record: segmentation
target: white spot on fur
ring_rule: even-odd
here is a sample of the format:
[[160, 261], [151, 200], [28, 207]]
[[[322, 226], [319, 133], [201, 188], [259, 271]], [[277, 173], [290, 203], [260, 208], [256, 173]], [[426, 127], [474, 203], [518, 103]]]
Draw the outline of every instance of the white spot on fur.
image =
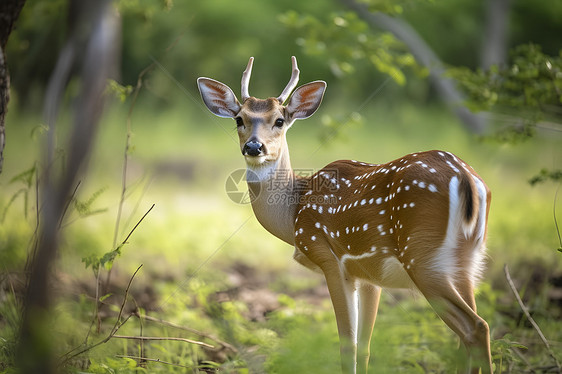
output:
[[456, 173], [459, 173], [459, 169], [452, 164], [448, 159], [446, 162]]

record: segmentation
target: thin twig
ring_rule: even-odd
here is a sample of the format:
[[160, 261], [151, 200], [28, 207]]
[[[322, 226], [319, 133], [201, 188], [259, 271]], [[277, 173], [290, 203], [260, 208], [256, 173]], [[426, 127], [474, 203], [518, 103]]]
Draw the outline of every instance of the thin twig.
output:
[[122, 325], [122, 323], [120, 326], [120, 320], [122, 316], [125, 305], [129, 295], [130, 287], [134, 278], [143, 265], [142, 263], [136, 270], [133, 274], [128, 283], [120, 310], [116, 321], [111, 333], [110, 332], [110, 336], [114, 335], [117, 331]]
[[136, 340], [143, 341], [143, 340], [148, 341], [152, 340], [153, 341], [180, 341], [201, 346], [212, 349], [216, 348], [212, 345], [202, 342], [185, 338], [173, 337], [157, 337], [137, 336], [133, 336], [117, 335], [115, 334], [111, 337], [115, 338], [124, 339]]
[[509, 272], [507, 264], [504, 264], [504, 270], [505, 276], [510, 288], [516, 299], [520, 307], [524, 313], [528, 320], [534, 328], [545, 346], [550, 356], [551, 356], [559, 370], [561, 369], [561, 365], [556, 357], [553, 352], [548, 341], [542, 332], [540, 328], [530, 314], [529, 310], [523, 302], [513, 282]]
[[62, 224], [65, 216], [73, 200], [76, 196], [78, 189], [81, 185], [81, 181], [79, 180], [76, 185], [72, 193], [64, 206], [59, 222], [59, 227], [58, 225], [59, 231], [62, 227]]
[[[100, 282], [101, 273], [101, 267], [95, 272], [96, 276], [96, 288], [95, 307], [94, 316], [90, 328], [86, 337], [86, 343], [88, 338], [91, 328], [97, 318], [98, 324], [97, 331], [99, 332], [101, 325], [101, 321], [99, 317], [99, 307], [101, 303], [99, 300], [100, 294], [99, 296], [99, 292], [101, 281]], [[121, 246], [125, 245], [133, 233], [148, 214], [154, 207], [155, 205], [154, 203], [145, 214], [141, 218], [129, 233], [125, 239], [121, 244]], [[135, 275], [142, 266], [141, 264], [135, 273]], [[109, 277], [105, 281], [109, 281]], [[130, 281], [132, 281], [132, 277]]]
[[[95, 313], [92, 322], [92, 326], [97, 321], [96, 330], [98, 334], [101, 330], [101, 319], [99, 314], [100, 302], [100, 290], [101, 274], [101, 270], [99, 266], [97, 270], [95, 273], [96, 277], [95, 302]], [[89, 329], [88, 333], [89, 335], [90, 331]]]
[[555, 226], [559, 241], [559, 246], [558, 250], [562, 252], [562, 239], [559, 228], [556, 215], [556, 206], [557, 196], [560, 189], [560, 185], [559, 185], [556, 191], [554, 199], [553, 208], [553, 215]]
[[[139, 194], [128, 218], [124, 223], [124, 227], [130, 227], [133, 217], [135, 217], [139, 209], [140, 205], [148, 190], [150, 185], [154, 178], [152, 175], [149, 179], [146, 173], [143, 177], [136, 182], [139, 186], [143, 184], [142, 190]], [[131, 190], [132, 186], [129, 186], [128, 189]], [[130, 196], [131, 192], [129, 192], [128, 199]]]
[[123, 245], [127, 243], [128, 240], [133, 233], [140, 224], [149, 213], [154, 208], [155, 204], [152, 204], [152, 205], [148, 210], [137, 223], [129, 233], [125, 239], [122, 243]]
[[114, 357], [123, 358], [128, 358], [136, 360], [141, 360], [153, 362], [160, 363], [173, 366], [185, 368], [189, 369], [193, 369], [194, 367], [187, 366], [179, 364], [177, 364], [165, 361], [158, 359], [147, 358], [134, 356], [126, 355], [117, 355]]
[[140, 313], [134, 314], [140, 319], [144, 319], [149, 321], [158, 323], [177, 329], [186, 331], [207, 339], [213, 340], [214, 341], [223, 347], [230, 350], [234, 353], [238, 353], [238, 349], [232, 345], [219, 339], [213, 335], [203, 332], [197, 330], [189, 327], [183, 326], [167, 321], [146, 315], [140, 315]]
[[535, 370], [532, 368], [530, 363], [520, 350], [521, 349], [519, 349], [515, 347], [513, 350], [513, 351], [518, 357], [526, 366], [526, 368], [529, 372], [530, 373], [535, 373]]
[[[124, 159], [122, 173], [122, 186], [115, 225], [113, 245], [115, 247], [117, 243], [117, 238], [119, 234], [119, 229], [124, 202], [126, 197], [127, 185], [128, 157], [130, 146], [130, 141], [132, 133], [132, 128], [131, 121], [133, 110], [134, 110], [139, 93], [143, 85], [143, 79], [145, 75], [155, 67], [155, 63], [151, 63], [139, 74], [132, 98], [131, 104], [129, 108], [126, 122], [127, 124], [127, 128], [126, 141], [124, 153]], [[110, 272], [108, 272], [108, 279], [109, 281]]]
[[[139, 346], [139, 354], [141, 358], [139, 365], [144, 368], [146, 368], [146, 362], [143, 358], [145, 355], [145, 351], [144, 340], [141, 340]], [[144, 336], [144, 322], [142, 318], [138, 318], [139, 322], [140, 331], [139, 332], [139, 336]], [[135, 310], [132, 314], [136, 316], [140, 315], [140, 310], [141, 310], [135, 299], [133, 297], [132, 301], [134, 302], [135, 306]]]
[[34, 231], [30, 239], [28, 246], [28, 255], [26, 261], [25, 267], [26, 273], [29, 273], [31, 265], [35, 257], [39, 242], [39, 232], [41, 220], [41, 209], [42, 205], [40, 199], [40, 190], [39, 167], [35, 167], [35, 209], [36, 221]]
[[60, 362], [59, 367], [65, 364], [75, 357], [76, 357], [96, 347], [106, 343], [114, 336], [117, 332], [129, 319], [134, 313], [129, 314], [121, 323], [121, 319], [126, 302], [128, 297], [131, 284], [136, 275], [143, 265], [141, 264], [136, 270], [131, 277], [125, 291], [124, 299], [119, 311], [117, 319], [112, 329], [108, 335], [103, 339], [96, 343], [86, 347], [75, 353], [71, 355], [70, 354], [78, 348], [75, 348], [63, 355]]

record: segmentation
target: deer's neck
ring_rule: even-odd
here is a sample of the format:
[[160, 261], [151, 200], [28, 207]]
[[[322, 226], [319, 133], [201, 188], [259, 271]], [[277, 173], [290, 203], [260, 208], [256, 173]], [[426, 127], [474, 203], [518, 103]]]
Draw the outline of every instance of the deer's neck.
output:
[[248, 165], [248, 186], [253, 197], [252, 204], [253, 211], [261, 225], [272, 234], [289, 244], [294, 245], [294, 224], [299, 195], [297, 184], [298, 183], [290, 163], [289, 153], [287, 148], [285, 148], [276, 162], [264, 166], [256, 167]]

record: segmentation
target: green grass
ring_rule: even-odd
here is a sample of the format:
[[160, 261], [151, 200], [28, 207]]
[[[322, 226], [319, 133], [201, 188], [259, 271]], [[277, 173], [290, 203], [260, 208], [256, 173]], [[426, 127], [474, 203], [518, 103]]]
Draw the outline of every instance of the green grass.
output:
[[[237, 352], [208, 353], [198, 346], [176, 341], [145, 342], [143, 356], [183, 366], [152, 362], [140, 369], [134, 360], [116, 357], [141, 355], [139, 342], [115, 338], [70, 361], [68, 372], [84, 371], [100, 373], [179, 372], [198, 365], [220, 366], [223, 372], [332, 373], [339, 369], [339, 348], [334, 316], [320, 276], [306, 271], [291, 260], [292, 249], [267, 233], [255, 219], [250, 207], [230, 201], [223, 186], [230, 172], [244, 167], [232, 122], [213, 118], [189, 103], [159, 112], [139, 105], [133, 115], [133, 133], [127, 183], [129, 187], [117, 240], [119, 244], [153, 203], [155, 207], [126, 243], [112, 270], [112, 295], [105, 300], [100, 333], [91, 332], [89, 343], [104, 339], [114, 322], [128, 281], [139, 265], [144, 264], [132, 285], [127, 312], [137, 305], [148, 315], [214, 335], [236, 347]], [[560, 166], [560, 135], [547, 133], [520, 145], [500, 145], [480, 141], [467, 134], [452, 116], [439, 107], [388, 106], [376, 104], [362, 112], [363, 123], [339, 127], [337, 137], [321, 123], [323, 114], [346, 117], [352, 114], [327, 103], [315, 117], [295, 124], [288, 135], [293, 168], [317, 169], [334, 159], [347, 158], [383, 163], [410, 152], [435, 148], [450, 150], [475, 167], [494, 193], [489, 225], [489, 267], [478, 295], [479, 310], [490, 324], [494, 340], [510, 334], [511, 340], [498, 340], [495, 344], [496, 365], [526, 368], [508, 342], [517, 340], [530, 348], [522, 353], [534, 368], [552, 363], [533, 331], [520, 319], [519, 310], [505, 286], [502, 269], [507, 262], [530, 307], [556, 351], [562, 339], [561, 311], [548, 302], [548, 287], [539, 289], [529, 281], [534, 268], [547, 275], [562, 271], [552, 213], [555, 184], [532, 187], [526, 181], [541, 168]], [[124, 108], [114, 106], [104, 117], [88, 173], [83, 176], [77, 199], [84, 202], [100, 192], [89, 208], [93, 216], [71, 210], [66, 217], [63, 240], [56, 263], [58, 288], [50, 334], [59, 356], [83, 342], [89, 330], [94, 308], [95, 276], [82, 262], [83, 257], [104, 254], [114, 248], [114, 229], [121, 188], [121, 173], [126, 130]], [[42, 136], [35, 130], [41, 121], [33, 115], [10, 110], [4, 172], [0, 176], [0, 212], [7, 211], [0, 228], [0, 265], [5, 279], [0, 306], [0, 372], [11, 372], [19, 312], [14, 294], [21, 295], [22, 271], [35, 227], [35, 186], [10, 179], [31, 167], [40, 157]], [[390, 291], [384, 293], [372, 342], [372, 368], [377, 373], [451, 372], [455, 361], [457, 339], [436, 317], [423, 298]], [[177, 328], [132, 317], [118, 334], [170, 337], [182, 337], [213, 342]], [[242, 292], [258, 289], [270, 291], [277, 303], [276, 309], [257, 319], [252, 316], [256, 305], [242, 298]], [[247, 279], [240, 280], [239, 266], [246, 270]]]

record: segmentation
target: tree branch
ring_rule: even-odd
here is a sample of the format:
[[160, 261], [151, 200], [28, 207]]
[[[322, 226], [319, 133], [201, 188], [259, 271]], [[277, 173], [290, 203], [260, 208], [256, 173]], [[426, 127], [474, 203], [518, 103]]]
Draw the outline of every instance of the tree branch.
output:
[[64, 365], [73, 358], [78, 356], [100, 345], [104, 344], [114, 337], [117, 332], [128, 320], [134, 313], [129, 314], [125, 320], [121, 322], [121, 318], [126, 304], [132, 282], [136, 275], [143, 265], [141, 264], [136, 270], [131, 277], [126, 288], [123, 301], [119, 311], [118, 316], [115, 323], [110, 332], [105, 338], [96, 343], [86, 347], [75, 353], [71, 355], [78, 347], [63, 355], [60, 361], [60, 366]]
[[148, 361], [178, 367], [189, 369], [193, 369], [196, 367], [191, 367], [179, 364], [177, 364], [165, 361], [159, 359], [155, 359], [142, 357], [126, 355], [117, 355], [114, 357], [123, 358], [128, 358], [136, 360]]
[[[59, 242], [59, 230], [58, 225], [64, 213], [64, 205], [80, 172], [82, 172], [90, 154], [100, 117], [103, 111], [104, 97], [103, 93], [117, 53], [115, 47], [119, 26], [119, 22], [110, 0], [75, 0], [74, 4], [82, 11], [80, 28], [89, 28], [89, 33], [77, 33], [75, 29], [70, 29], [71, 39], [78, 34], [85, 35], [83, 42], [86, 46], [80, 78], [81, 89], [74, 107], [75, 111], [67, 153], [69, 162], [61, 177], [57, 177], [52, 173], [51, 154], [47, 155], [43, 183], [43, 197], [44, 203], [41, 213], [41, 225], [38, 237], [37, 251], [33, 261], [25, 297], [25, 305], [17, 352], [17, 362], [21, 373], [56, 373], [52, 347], [44, 340], [49, 327], [47, 323], [49, 313], [51, 288], [49, 284], [52, 265], [57, 254]], [[71, 71], [61, 68], [53, 73], [51, 83], [57, 88], [55, 97], [47, 97], [45, 103], [48, 124], [53, 124]], [[61, 52], [58, 60], [64, 68], [73, 64], [77, 55], [77, 48], [70, 48], [67, 55]], [[53, 133], [54, 129], [50, 127], [49, 134]]]
[[559, 370], [562, 368], [560, 363], [552, 350], [548, 341], [542, 332], [540, 328], [531, 315], [528, 309], [522, 300], [513, 282], [509, 272], [507, 264], [504, 264], [504, 271], [507, 282], [521, 309], [533, 327], [536, 331], [556, 365]]
[[147, 340], [162, 341], [166, 340], [173, 341], [179, 341], [202, 346], [207, 348], [214, 349], [215, 347], [209, 344], [202, 342], [185, 338], [173, 337], [156, 337], [136, 336], [112, 335], [113, 338], [127, 339], [136, 340]]
[[140, 313], [134, 314], [140, 319], [144, 319], [150, 321], [158, 323], [177, 329], [186, 331], [199, 336], [203, 338], [209, 339], [214, 341], [225, 348], [233, 352], [233, 353], [237, 353], [238, 349], [232, 345], [215, 337], [214, 335], [199, 331], [195, 329], [188, 327], [183, 326], [167, 321], [146, 315], [140, 315]]
[[412, 54], [420, 64], [428, 69], [429, 73], [429, 78], [436, 88], [443, 101], [458, 117], [466, 128], [472, 132], [479, 134], [485, 130], [485, 121], [482, 115], [472, 113], [469, 109], [464, 106], [464, 95], [457, 89], [456, 84], [452, 79], [445, 76], [446, 70], [443, 63], [430, 47], [408, 23], [403, 20], [378, 12], [374, 13], [370, 12], [365, 4], [361, 4], [355, 0], [341, 0], [342, 3], [354, 11], [368, 24], [372, 27], [387, 30], [404, 43], [409, 49]]

